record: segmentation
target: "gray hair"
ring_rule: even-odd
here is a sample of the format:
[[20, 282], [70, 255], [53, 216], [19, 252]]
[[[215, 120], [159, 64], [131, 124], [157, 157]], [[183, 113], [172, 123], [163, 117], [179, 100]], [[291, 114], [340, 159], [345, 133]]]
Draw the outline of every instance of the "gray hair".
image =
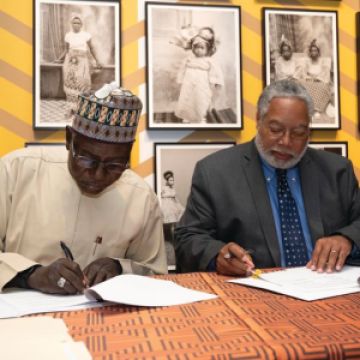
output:
[[259, 119], [262, 121], [268, 110], [270, 102], [274, 98], [283, 97], [287, 98], [290, 97], [294, 97], [304, 101], [307, 107], [309, 120], [311, 120], [312, 116], [314, 112], [314, 105], [313, 101], [311, 97], [307, 91], [299, 82], [291, 80], [281, 80], [272, 83], [265, 88], [260, 96], [257, 104], [257, 108]]

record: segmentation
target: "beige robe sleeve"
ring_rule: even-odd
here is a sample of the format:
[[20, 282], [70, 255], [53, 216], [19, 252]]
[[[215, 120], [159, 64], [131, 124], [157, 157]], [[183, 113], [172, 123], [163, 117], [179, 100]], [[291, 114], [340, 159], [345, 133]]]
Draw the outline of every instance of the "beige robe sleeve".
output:
[[0, 159], [0, 251], [0, 291], [2, 291], [4, 286], [17, 275], [17, 273], [22, 271], [36, 264], [36, 263], [16, 253], [6, 253], [6, 234], [11, 204], [11, 182], [10, 173], [7, 169], [2, 159]]
[[161, 274], [167, 273], [167, 263], [165, 247], [163, 236], [163, 228], [161, 212], [159, 204], [155, 194], [150, 194], [146, 203], [144, 211], [143, 226], [137, 237], [132, 241], [126, 252], [126, 259], [118, 259], [123, 269], [123, 273], [133, 273], [142, 275]]

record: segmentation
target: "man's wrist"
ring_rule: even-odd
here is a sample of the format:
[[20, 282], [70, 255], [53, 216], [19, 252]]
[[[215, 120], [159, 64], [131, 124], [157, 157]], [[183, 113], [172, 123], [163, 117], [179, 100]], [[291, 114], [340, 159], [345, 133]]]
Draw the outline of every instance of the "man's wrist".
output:
[[122, 275], [123, 270], [122, 266], [119, 260], [113, 259], [112, 259], [116, 264], [119, 276], [121, 273]]
[[19, 278], [19, 287], [27, 289], [29, 289], [31, 288], [28, 283], [28, 281], [30, 277], [41, 265], [38, 264], [33, 266], [18, 274]]

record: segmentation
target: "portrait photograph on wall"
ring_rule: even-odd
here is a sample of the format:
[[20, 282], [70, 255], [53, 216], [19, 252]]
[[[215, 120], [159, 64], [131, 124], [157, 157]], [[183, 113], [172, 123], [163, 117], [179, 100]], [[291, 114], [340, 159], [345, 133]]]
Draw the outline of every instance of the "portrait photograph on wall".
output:
[[314, 102], [315, 111], [312, 117], [310, 127], [314, 129], [340, 129], [339, 82], [337, 32], [337, 11], [318, 11], [275, 9], [265, 8], [263, 12], [264, 46], [264, 77], [266, 85], [276, 80], [289, 79], [296, 80], [306, 88]]
[[121, 74], [120, 53], [120, 5], [118, 1], [44, 0], [34, 0], [33, 5], [34, 10], [33, 79], [34, 84], [33, 125], [35, 129], [60, 129], [71, 123], [73, 115], [77, 105], [77, 98], [80, 93], [94, 91], [101, 88], [103, 84], [115, 81], [120, 85]]
[[348, 143], [346, 142], [310, 142], [309, 145], [310, 147], [323, 150], [337, 154], [347, 158], [348, 156]]
[[155, 3], [148, 2], [145, 9], [146, 27], [146, 56], [147, 64], [146, 68], [147, 84], [147, 112], [148, 128], [165, 129], [242, 129], [241, 55], [240, 50], [241, 35], [240, 30], [241, 13], [239, 6], [214, 6]]
[[192, 176], [196, 163], [203, 158], [215, 152], [235, 145], [235, 142], [229, 142], [225, 143], [154, 143], [155, 165], [155, 190], [159, 199], [163, 215], [164, 224], [171, 223], [176, 223], [180, 218], [186, 205], [187, 199], [190, 193]]

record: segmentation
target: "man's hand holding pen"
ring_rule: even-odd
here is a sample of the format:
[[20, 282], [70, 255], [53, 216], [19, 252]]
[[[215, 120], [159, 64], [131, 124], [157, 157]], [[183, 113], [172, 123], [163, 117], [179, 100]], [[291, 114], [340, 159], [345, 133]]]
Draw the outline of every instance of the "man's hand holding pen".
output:
[[64, 242], [59, 242], [65, 257], [58, 259], [49, 265], [37, 267], [27, 280], [27, 286], [45, 293], [69, 295], [74, 294], [83, 293], [84, 289], [113, 277], [122, 273], [122, 269], [120, 263], [116, 260], [109, 258], [103, 258], [97, 259], [92, 262], [82, 271], [80, 267], [75, 261], [70, 249]]
[[240, 276], [251, 276], [255, 267], [251, 257], [251, 250], [246, 250], [234, 242], [230, 242], [223, 247], [220, 251], [216, 259], [216, 270], [219, 274], [223, 275]]
[[[84, 282], [84, 276], [79, 265], [70, 259], [61, 258], [46, 266], [38, 267], [31, 275], [28, 279], [28, 286], [33, 289], [46, 293], [55, 294], [72, 294], [83, 293], [85, 287]], [[60, 282], [60, 278], [65, 280]]]

